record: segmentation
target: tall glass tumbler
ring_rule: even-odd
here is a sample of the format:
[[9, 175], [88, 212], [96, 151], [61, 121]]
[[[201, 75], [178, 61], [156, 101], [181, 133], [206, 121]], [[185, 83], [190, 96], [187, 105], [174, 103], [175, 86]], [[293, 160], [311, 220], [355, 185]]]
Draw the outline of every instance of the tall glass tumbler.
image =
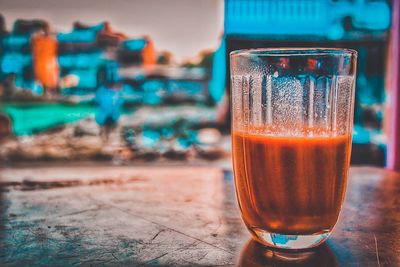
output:
[[279, 49], [260, 49], [235, 51], [230, 54], [231, 63], [232, 131], [233, 160], [236, 192], [243, 220], [254, 238], [264, 245], [280, 248], [293, 249], [303, 249], [319, 245], [327, 239], [337, 221], [345, 195], [351, 150], [357, 52], [349, 49], [309, 48], [283, 48]]

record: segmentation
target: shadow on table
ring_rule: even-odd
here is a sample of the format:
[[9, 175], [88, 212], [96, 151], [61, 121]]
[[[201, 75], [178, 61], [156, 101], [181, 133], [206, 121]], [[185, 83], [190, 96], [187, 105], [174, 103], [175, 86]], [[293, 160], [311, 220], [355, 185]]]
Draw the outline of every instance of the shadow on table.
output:
[[309, 267], [313, 266], [330, 267], [338, 266], [338, 264], [335, 255], [329, 247], [328, 245], [324, 244], [317, 248], [300, 252], [288, 252], [284, 250], [275, 250], [267, 248], [252, 240], [249, 240], [242, 249], [239, 261], [237, 266], [246, 267], [276, 266], [293, 267], [305, 266]]

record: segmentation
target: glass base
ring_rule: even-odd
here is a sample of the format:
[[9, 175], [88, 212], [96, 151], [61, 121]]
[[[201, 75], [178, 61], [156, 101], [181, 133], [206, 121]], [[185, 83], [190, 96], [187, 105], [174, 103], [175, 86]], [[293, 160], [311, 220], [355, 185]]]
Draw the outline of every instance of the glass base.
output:
[[316, 234], [306, 235], [290, 235], [284, 234], [272, 233], [256, 228], [249, 229], [253, 234], [257, 241], [266, 246], [282, 249], [295, 250], [306, 249], [310, 248], [315, 247], [323, 243], [329, 236], [331, 232], [325, 231]]

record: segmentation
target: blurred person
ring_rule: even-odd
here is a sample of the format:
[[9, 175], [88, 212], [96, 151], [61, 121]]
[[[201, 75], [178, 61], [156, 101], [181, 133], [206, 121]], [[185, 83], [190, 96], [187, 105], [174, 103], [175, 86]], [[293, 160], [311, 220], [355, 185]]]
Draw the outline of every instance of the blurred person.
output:
[[103, 141], [103, 142], [107, 142], [110, 134], [117, 124], [119, 119], [123, 104], [122, 91], [122, 87], [118, 80], [117, 75], [117, 67], [114, 62], [110, 60], [106, 60], [99, 70], [97, 80], [98, 84], [98, 88], [95, 100], [97, 105], [97, 109], [95, 117], [97, 122], [100, 127], [100, 135]]
[[97, 90], [96, 97], [97, 108], [96, 115], [96, 121], [100, 127], [100, 134], [103, 142], [107, 142], [109, 138], [110, 133], [116, 126], [118, 122], [123, 104], [122, 91], [122, 87], [119, 83], [112, 81], [114, 82], [109, 82], [103, 85]]
[[58, 87], [59, 69], [57, 55], [58, 44], [56, 39], [49, 33], [49, 27], [45, 27], [44, 29], [36, 33], [32, 38], [32, 42], [33, 62], [35, 79], [42, 85], [46, 93], [51, 95], [55, 93]]

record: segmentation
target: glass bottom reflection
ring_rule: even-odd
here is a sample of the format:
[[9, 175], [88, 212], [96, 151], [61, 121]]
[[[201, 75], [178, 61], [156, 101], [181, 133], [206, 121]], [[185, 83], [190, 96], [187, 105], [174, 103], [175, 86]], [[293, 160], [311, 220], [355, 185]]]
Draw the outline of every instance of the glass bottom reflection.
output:
[[286, 266], [290, 267], [293, 266], [316, 266], [331, 267], [338, 266], [335, 255], [329, 247], [328, 245], [324, 244], [316, 248], [307, 250], [291, 251], [266, 247], [253, 240], [249, 240], [243, 248], [239, 259], [238, 266], [247, 267], [276, 266]]
[[329, 237], [330, 233], [329, 231], [325, 231], [318, 233], [310, 235], [292, 235], [282, 234], [270, 233], [261, 229], [255, 228], [249, 228], [250, 231], [259, 242], [267, 246], [280, 249], [307, 249], [315, 247], [321, 244]]

